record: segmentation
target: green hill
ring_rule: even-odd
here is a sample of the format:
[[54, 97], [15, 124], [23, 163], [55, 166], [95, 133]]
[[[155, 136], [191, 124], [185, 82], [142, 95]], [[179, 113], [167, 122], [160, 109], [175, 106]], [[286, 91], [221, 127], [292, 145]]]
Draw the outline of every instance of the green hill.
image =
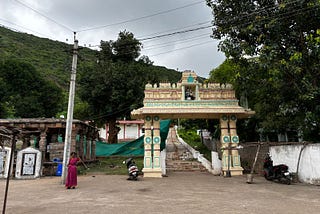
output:
[[[3, 27], [0, 27], [0, 60], [15, 59], [28, 63], [32, 65], [46, 78], [53, 80], [55, 83], [64, 88], [67, 88], [70, 71], [71, 69], [72, 56], [71, 54], [72, 46], [62, 42], [37, 37], [29, 34], [12, 31]], [[86, 48], [81, 51], [81, 55], [86, 59], [90, 60], [94, 60], [96, 51]], [[82, 64], [81, 60], [79, 60], [79, 64]]]
[[[4, 27], [0, 27], [0, 60], [4, 61], [8, 59], [16, 59], [33, 65], [41, 74], [45, 78], [51, 80], [64, 89], [68, 89], [69, 82], [72, 59], [72, 45], [61, 42], [35, 36], [30, 34], [13, 31]], [[155, 66], [151, 65], [148, 76], [155, 82], [165, 81], [174, 82], [178, 82], [181, 77], [181, 73], [175, 70], [159, 66]], [[84, 47], [82, 47], [79, 53], [78, 64], [78, 68], [87, 63], [95, 63], [97, 51]]]

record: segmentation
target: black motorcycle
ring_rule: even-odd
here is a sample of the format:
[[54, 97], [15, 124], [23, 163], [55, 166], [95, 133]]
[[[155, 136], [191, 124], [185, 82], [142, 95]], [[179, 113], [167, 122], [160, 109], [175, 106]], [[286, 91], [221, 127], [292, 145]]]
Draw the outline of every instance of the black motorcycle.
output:
[[132, 159], [134, 158], [128, 158], [127, 160], [123, 161], [123, 164], [126, 164], [128, 171], [129, 178], [126, 180], [134, 180], [136, 181], [138, 177], [139, 173], [138, 167], [136, 165], [134, 160]]
[[270, 155], [268, 154], [267, 154], [264, 161], [264, 176], [267, 180], [274, 181], [279, 181], [280, 183], [289, 184], [287, 185], [291, 184], [292, 180], [292, 176], [291, 174], [288, 170], [288, 166], [284, 164], [277, 165], [273, 166], [273, 160], [272, 160]]

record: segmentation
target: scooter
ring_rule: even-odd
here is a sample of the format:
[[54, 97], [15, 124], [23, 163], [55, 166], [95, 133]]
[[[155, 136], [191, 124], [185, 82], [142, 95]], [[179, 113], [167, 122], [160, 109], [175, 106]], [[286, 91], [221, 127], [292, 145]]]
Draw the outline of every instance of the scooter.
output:
[[273, 166], [273, 160], [272, 160], [270, 155], [268, 154], [267, 154], [264, 161], [264, 176], [267, 180], [274, 181], [278, 181], [281, 183], [290, 185], [292, 181], [292, 176], [290, 172], [288, 170], [288, 166], [284, 164], [277, 165]]
[[128, 171], [129, 178], [126, 180], [134, 180], [136, 181], [138, 177], [139, 171], [137, 166], [136, 165], [134, 160], [132, 159], [134, 158], [128, 158], [127, 160], [123, 161], [123, 164], [126, 164]]

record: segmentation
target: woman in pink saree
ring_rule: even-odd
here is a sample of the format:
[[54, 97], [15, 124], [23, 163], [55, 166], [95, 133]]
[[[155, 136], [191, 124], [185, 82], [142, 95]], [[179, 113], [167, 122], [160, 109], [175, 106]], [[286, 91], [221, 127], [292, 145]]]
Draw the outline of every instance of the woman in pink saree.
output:
[[72, 188], [74, 190], [77, 185], [77, 162], [80, 161], [80, 158], [78, 158], [75, 152], [72, 152], [71, 155], [68, 166], [68, 172], [65, 184], [66, 188], [68, 189]]

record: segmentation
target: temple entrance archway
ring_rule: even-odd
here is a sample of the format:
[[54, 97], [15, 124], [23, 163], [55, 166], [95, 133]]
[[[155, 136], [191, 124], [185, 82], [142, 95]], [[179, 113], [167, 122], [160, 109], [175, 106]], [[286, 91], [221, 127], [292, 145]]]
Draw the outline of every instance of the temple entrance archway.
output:
[[236, 125], [236, 120], [247, 118], [254, 114], [254, 111], [239, 106], [239, 101], [235, 96], [235, 92], [230, 84], [226, 84], [223, 88], [220, 84], [214, 83], [202, 84], [197, 81], [197, 75], [192, 71], [183, 71], [181, 81], [173, 84], [169, 83], [160, 83], [159, 86], [155, 85], [147, 84], [145, 90], [144, 107], [133, 111], [131, 114], [133, 118], [144, 120], [145, 133], [144, 138], [144, 177], [162, 177], [160, 150], [161, 137], [160, 136], [160, 119], [177, 119], [181, 118], [188, 119], [218, 119], [220, 122], [221, 133], [220, 137], [222, 153], [222, 170], [225, 174], [226, 170], [233, 175], [242, 175], [243, 168], [241, 167], [240, 156], [236, 148], [239, 142], [239, 138], [237, 134]]

